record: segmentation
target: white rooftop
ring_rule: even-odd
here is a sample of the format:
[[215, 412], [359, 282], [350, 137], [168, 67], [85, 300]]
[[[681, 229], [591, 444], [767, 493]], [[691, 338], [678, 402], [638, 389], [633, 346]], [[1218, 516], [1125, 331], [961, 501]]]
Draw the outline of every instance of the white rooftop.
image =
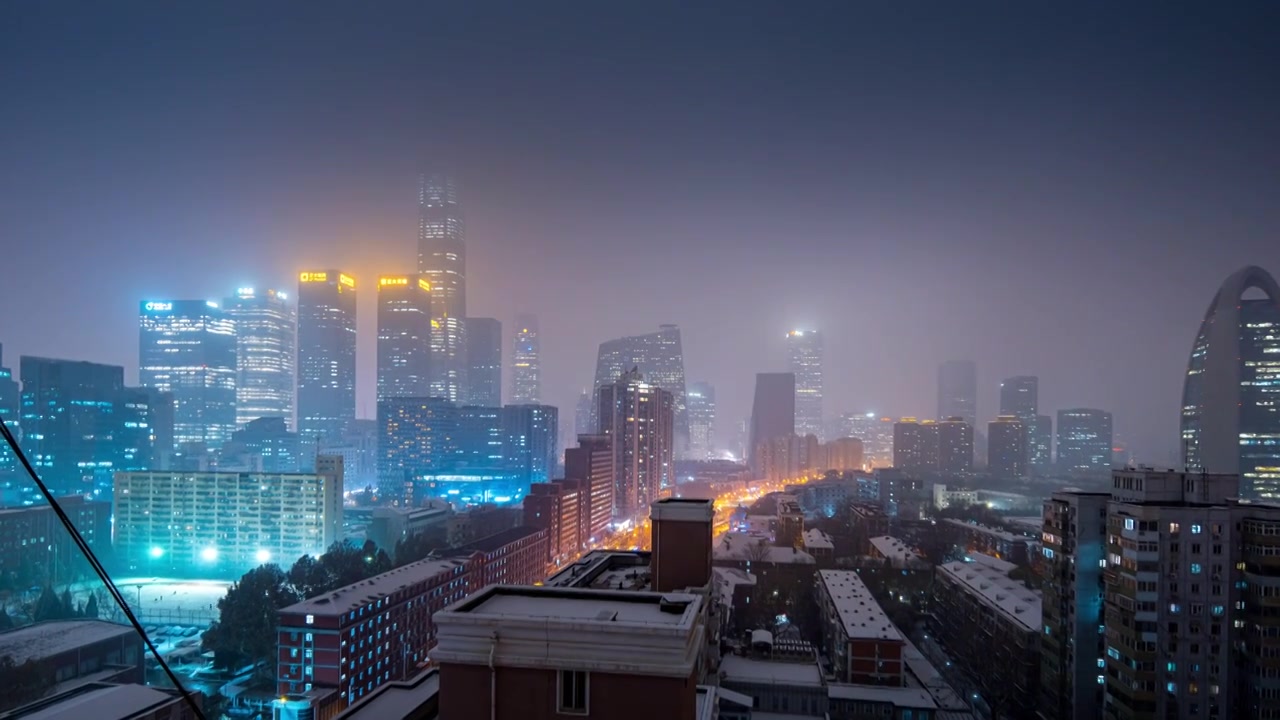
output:
[[726, 655], [721, 659], [720, 674], [723, 682], [787, 685], [814, 687], [821, 687], [823, 683], [822, 674], [816, 662], [786, 662], [750, 658], [734, 655]]
[[28, 713], [16, 715], [23, 720], [80, 720], [87, 717], [103, 719], [130, 718], [143, 714], [157, 706], [172, 701], [174, 696], [164, 692], [140, 685], [130, 684], [126, 685], [106, 685], [71, 693], [64, 699], [52, 698], [53, 702]]
[[881, 608], [856, 572], [840, 570], [822, 570], [819, 574], [821, 582], [837, 611], [848, 638], [891, 640], [902, 641], [903, 637]]
[[1038, 535], [1043, 530], [1044, 519], [1039, 516], [1022, 516], [1018, 517], [1006, 517], [1005, 522], [1017, 527], [1021, 530], [1032, 532]]
[[920, 559], [919, 555], [915, 552], [902, 541], [889, 535], [870, 537], [870, 543], [876, 550], [883, 557], [903, 563], [912, 562]]
[[960, 694], [956, 692], [941, 674], [910, 640], [906, 640], [902, 653], [902, 658], [907, 670], [904, 676], [908, 686], [921, 688], [928, 693], [941, 710], [967, 711], [970, 707], [968, 701]]
[[834, 544], [831, 537], [824, 532], [816, 528], [804, 531], [803, 537], [803, 543], [806, 548], [833, 550]]
[[1022, 536], [1018, 536], [1003, 530], [961, 520], [953, 518], [947, 518], [944, 522], [999, 539], [1007, 541], [1024, 541], [1028, 539]]
[[123, 637], [134, 638], [141, 646], [141, 639], [132, 626], [116, 624], [101, 620], [80, 619], [42, 622], [0, 633], [0, 657], [11, 656], [18, 665], [28, 660], [45, 658], [105, 640]]
[[936, 709], [937, 705], [925, 690], [918, 688], [895, 686], [881, 686], [834, 683], [828, 686], [828, 697], [834, 699], [884, 703], [890, 703], [899, 708], [920, 709]]
[[281, 609], [281, 613], [303, 613], [319, 615], [341, 615], [357, 609], [379, 598], [384, 597], [410, 585], [453, 570], [466, 562], [464, 558], [455, 557], [444, 559], [429, 559], [415, 562], [345, 587], [310, 598]]
[[[495, 594], [469, 609], [469, 614], [497, 617], [552, 619], [566, 621], [585, 621], [607, 623], [623, 623], [678, 626], [685, 613], [662, 612], [657, 602], [631, 602], [624, 596], [614, 599], [597, 595], [584, 597], [510, 594]], [[692, 600], [693, 596], [685, 595], [681, 596]]]
[[982, 553], [973, 552], [967, 554], [967, 558], [974, 563], [980, 564], [989, 567], [1006, 575], [1018, 567], [1015, 563], [1000, 559], [993, 556]]
[[942, 577], [951, 579], [958, 586], [981, 599], [984, 603], [998, 611], [1008, 619], [1019, 624], [1024, 630], [1039, 632], [1042, 614], [1041, 597], [1020, 582], [1009, 578], [1007, 572], [993, 566], [979, 562], [962, 562], [958, 561], [939, 566], [938, 571]]
[[742, 533], [725, 533], [714, 547], [713, 556], [714, 560], [763, 562], [777, 564], [795, 563], [802, 564], [816, 564], [813, 556], [806, 552], [790, 547], [780, 547], [770, 544], [768, 538], [760, 534]]

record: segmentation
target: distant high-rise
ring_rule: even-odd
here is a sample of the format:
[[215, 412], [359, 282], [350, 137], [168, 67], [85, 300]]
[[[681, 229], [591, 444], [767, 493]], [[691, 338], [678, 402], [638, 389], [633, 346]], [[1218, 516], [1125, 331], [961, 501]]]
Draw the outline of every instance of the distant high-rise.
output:
[[511, 402], [517, 404], [541, 402], [540, 369], [540, 345], [537, 316], [528, 314], [517, 315], [513, 342], [512, 365], [512, 381]]
[[847, 413], [841, 416], [839, 424], [839, 431], [842, 436], [857, 438], [863, 440], [864, 460], [873, 468], [892, 467], [894, 462], [894, 423], [891, 418], [878, 416], [873, 412], [865, 413]]
[[155, 300], [140, 302], [139, 380], [142, 386], [172, 394], [175, 403], [174, 438], [176, 444], [201, 443], [211, 449], [219, 448], [236, 429], [237, 371], [237, 341], [235, 320], [215, 302], [199, 300]]
[[680, 330], [676, 325], [664, 324], [656, 333], [620, 338], [602, 343], [599, 347], [594, 389], [597, 394], [602, 386], [613, 383], [624, 373], [635, 368], [651, 383], [671, 393], [675, 409], [675, 453], [678, 458], [688, 450], [689, 433], [686, 400], [686, 388]]
[[580, 394], [576, 404], [574, 421], [575, 435], [587, 435], [596, 433], [596, 426], [592, 419], [595, 413], [594, 400], [593, 396], [588, 390], [583, 390]]
[[1028, 422], [1034, 418], [1038, 411], [1038, 378], [1034, 376], [1016, 376], [1003, 380], [1000, 385], [1000, 415], [1006, 415], [1015, 416], [1024, 422]]
[[[18, 382], [13, 378], [13, 374], [10, 368], [3, 366], [3, 348], [0, 344], [0, 422], [4, 423], [16, 437], [20, 437], [20, 390]], [[0, 477], [10, 474], [17, 469], [17, 458], [5, 443], [0, 443]]]
[[928, 420], [922, 422], [912, 417], [906, 417], [893, 424], [893, 468], [913, 472], [928, 472], [938, 470], [940, 465], [940, 429], [938, 423]]
[[796, 329], [787, 334], [790, 368], [796, 379], [796, 432], [800, 435], [814, 435], [821, 440], [824, 436], [823, 391], [823, 356], [824, 350], [823, 337], [820, 331]]
[[288, 427], [294, 427], [295, 372], [297, 319], [285, 293], [272, 289], [261, 290], [245, 287], [237, 290], [235, 295], [224, 302], [224, 308], [235, 323], [237, 363], [236, 390], [236, 423], [240, 427], [255, 419], [267, 417], [283, 418]]
[[1030, 470], [1034, 473], [1044, 473], [1052, 466], [1053, 420], [1049, 415], [1037, 415], [1032, 422], [1028, 437]]
[[419, 174], [419, 219], [418, 270], [430, 284], [432, 293], [431, 380], [431, 396], [447, 398], [451, 402], [465, 402], [467, 364], [465, 335], [466, 301], [466, 255], [464, 218], [455, 177], [442, 168], [433, 168]]
[[972, 471], [974, 451], [973, 428], [960, 417], [952, 417], [938, 423], [939, 443], [939, 470], [944, 473], [966, 473]]
[[1050, 463], [1050, 456], [1043, 453], [1043, 448], [1051, 444], [1051, 439], [1045, 435], [1051, 430], [1038, 419], [1044, 415], [1039, 415], [1039, 379], [1034, 375], [1017, 375], [1000, 383], [1000, 414], [1017, 417], [1026, 436], [1023, 444], [1027, 450], [1027, 470], [1033, 469], [1042, 470]]
[[[557, 472], [559, 461], [557, 449], [558, 441], [558, 410], [554, 407], [536, 404], [523, 404], [503, 406], [501, 424], [505, 445], [504, 453], [508, 467], [525, 483], [548, 482]], [[464, 408], [464, 414], [470, 408]]]
[[466, 318], [466, 339], [469, 388], [467, 394], [469, 404], [477, 406], [498, 407], [502, 405], [502, 324], [496, 318]]
[[1110, 412], [1094, 409], [1078, 408], [1059, 410], [1057, 416], [1057, 463], [1060, 470], [1073, 473], [1104, 474], [1110, 471], [1112, 460], [1112, 416]]
[[377, 303], [377, 398], [413, 396], [420, 397], [429, 395], [431, 358], [430, 353], [432, 299], [430, 282], [424, 277], [410, 274], [379, 277]]
[[696, 460], [711, 459], [714, 451], [714, 429], [716, 405], [715, 388], [707, 381], [697, 381], [690, 384], [687, 393], [687, 411], [689, 419], [690, 436], [689, 457]]
[[941, 420], [951, 417], [960, 417], [972, 427], [976, 427], [977, 388], [976, 367], [973, 361], [958, 360], [945, 362], [938, 367], [938, 385], [937, 419]]
[[22, 383], [20, 424], [23, 429], [21, 445], [25, 454], [46, 484], [57, 494], [84, 494], [110, 495], [113, 474], [118, 471], [146, 469], [151, 461], [150, 390], [124, 387], [122, 367], [75, 361], [24, 356], [19, 359]]
[[[1239, 474], [1242, 496], [1253, 499], [1280, 500], [1280, 406], [1275, 402], [1280, 381], [1280, 288], [1268, 271], [1249, 265], [1227, 278], [1209, 305], [1192, 348], [1183, 391], [1181, 425], [1182, 460], [1188, 472]], [[1251, 290], [1259, 293], [1262, 297], [1246, 296]]]
[[1026, 427], [1020, 418], [1014, 415], [1001, 415], [995, 420], [988, 423], [988, 471], [997, 477], [1010, 478], [1021, 478], [1027, 475], [1027, 436]]
[[748, 462], [758, 472], [755, 461], [762, 445], [780, 437], [789, 437], [795, 433], [795, 374], [789, 373], [776, 373], [757, 373], [756, 379], [747, 451]]
[[645, 381], [638, 371], [627, 371], [613, 382], [602, 386], [598, 393], [600, 434], [609, 437], [613, 447], [614, 515], [619, 518], [630, 518], [647, 509], [674, 480], [672, 445], [673, 441], [674, 405], [671, 393]]
[[355, 416], [357, 321], [356, 283], [352, 277], [336, 270], [300, 272], [298, 300], [298, 389], [297, 393], [298, 429], [301, 434], [321, 438], [338, 439]]

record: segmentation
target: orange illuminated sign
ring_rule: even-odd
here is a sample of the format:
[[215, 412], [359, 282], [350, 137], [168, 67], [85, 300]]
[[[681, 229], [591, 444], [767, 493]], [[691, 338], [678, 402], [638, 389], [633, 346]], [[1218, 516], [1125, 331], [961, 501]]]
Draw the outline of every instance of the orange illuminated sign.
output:
[[327, 282], [328, 280], [327, 272], [301, 272], [299, 276], [299, 281], [304, 283], [309, 282]]
[[355, 282], [353, 278], [345, 274], [339, 273], [339, 282], [343, 285], [353, 288], [355, 288]]
[[420, 289], [430, 292], [431, 288], [430, 283], [424, 279], [418, 279], [418, 285]]
[[408, 277], [382, 277], [379, 281], [379, 286], [404, 286], [408, 285]]

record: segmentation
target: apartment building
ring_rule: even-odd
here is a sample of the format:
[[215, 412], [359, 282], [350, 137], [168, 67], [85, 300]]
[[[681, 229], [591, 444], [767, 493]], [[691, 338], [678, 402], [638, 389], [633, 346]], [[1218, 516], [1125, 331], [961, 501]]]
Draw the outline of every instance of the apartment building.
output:
[[818, 573], [817, 597], [827, 654], [838, 682], [874, 685], [902, 686], [903, 682], [903, 664], [902, 655], [905, 639], [872, 596], [871, 592], [855, 571], [823, 570]]
[[938, 566], [932, 593], [933, 632], [951, 657], [973, 681], [996, 717], [1033, 717], [1038, 707], [1040, 672], [1041, 597], [1023, 583], [1008, 576], [1017, 565], [975, 553], [971, 562], [959, 561]]

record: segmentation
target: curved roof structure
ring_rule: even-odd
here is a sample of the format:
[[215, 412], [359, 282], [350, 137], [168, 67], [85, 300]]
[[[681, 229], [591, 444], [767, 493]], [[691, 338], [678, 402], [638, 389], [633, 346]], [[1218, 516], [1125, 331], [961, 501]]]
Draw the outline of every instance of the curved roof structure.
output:
[[[1247, 266], [1227, 278], [1208, 307], [1191, 351], [1183, 393], [1181, 432], [1184, 465], [1188, 471], [1240, 474], [1242, 496], [1280, 499], [1280, 287], [1269, 273], [1256, 266]], [[1244, 294], [1254, 288], [1262, 291], [1266, 298], [1245, 299]]]

